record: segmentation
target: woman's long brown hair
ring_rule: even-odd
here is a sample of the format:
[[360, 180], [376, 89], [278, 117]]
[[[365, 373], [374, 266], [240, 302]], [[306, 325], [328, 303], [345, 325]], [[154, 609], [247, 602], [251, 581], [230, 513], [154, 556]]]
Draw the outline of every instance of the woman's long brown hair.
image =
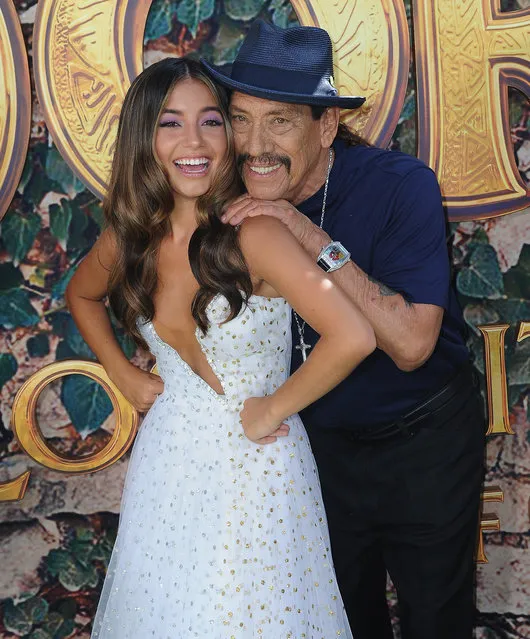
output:
[[109, 304], [125, 330], [140, 344], [145, 345], [137, 327], [138, 320], [152, 320], [155, 311], [153, 299], [158, 283], [157, 267], [161, 241], [171, 233], [170, 216], [175, 205], [167, 174], [154, 153], [154, 141], [161, 113], [172, 91], [179, 81], [192, 78], [203, 82], [211, 92], [222, 112], [228, 139], [227, 152], [207, 193], [197, 200], [197, 228], [190, 241], [188, 250], [190, 265], [199, 287], [191, 306], [193, 318], [204, 333], [208, 329], [207, 306], [214, 296], [219, 293], [225, 296], [230, 306], [229, 320], [236, 316], [252, 292], [252, 282], [233, 227], [220, 222], [220, 216], [225, 204], [241, 192], [241, 183], [235, 167], [232, 133], [227, 121], [228, 96], [223, 89], [214, 85], [196, 61], [184, 58], [166, 58], [150, 66], [135, 79], [127, 93], [121, 112], [108, 194], [104, 203], [105, 218], [117, 242], [117, 258], [111, 269], [108, 287]]

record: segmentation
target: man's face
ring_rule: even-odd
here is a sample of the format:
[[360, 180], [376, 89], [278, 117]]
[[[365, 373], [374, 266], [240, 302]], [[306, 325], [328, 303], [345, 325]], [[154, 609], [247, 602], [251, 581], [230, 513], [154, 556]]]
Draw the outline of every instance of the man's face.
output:
[[302, 201], [314, 193], [320, 185], [315, 188], [315, 180], [321, 179], [323, 150], [320, 120], [314, 120], [309, 106], [271, 101], [236, 92], [232, 96], [230, 110], [238, 166], [245, 184], [250, 195], [256, 198], [269, 200], [286, 199], [296, 204]]

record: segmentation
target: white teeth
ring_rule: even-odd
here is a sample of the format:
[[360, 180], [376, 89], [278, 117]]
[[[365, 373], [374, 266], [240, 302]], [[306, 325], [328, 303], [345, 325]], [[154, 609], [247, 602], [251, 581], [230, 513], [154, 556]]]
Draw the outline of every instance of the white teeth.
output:
[[206, 164], [210, 161], [206, 158], [202, 157], [202, 158], [189, 158], [180, 159], [175, 161], [175, 164], [180, 165], [197, 165]]
[[262, 175], [270, 173], [274, 171], [279, 168], [282, 164], [276, 164], [276, 165], [265, 167], [253, 166], [249, 166], [250, 170], [257, 173]]

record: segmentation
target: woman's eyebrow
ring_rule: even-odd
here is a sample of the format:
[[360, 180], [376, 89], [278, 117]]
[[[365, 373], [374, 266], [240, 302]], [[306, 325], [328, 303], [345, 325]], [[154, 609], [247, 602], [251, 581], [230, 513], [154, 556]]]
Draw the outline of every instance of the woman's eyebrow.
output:
[[[220, 108], [216, 106], [207, 106], [200, 110], [200, 113], [203, 113], [211, 111], [215, 111], [219, 113], [221, 113]], [[177, 109], [165, 108], [163, 112], [164, 113], [168, 113], [181, 116], [185, 114], [181, 111]]]

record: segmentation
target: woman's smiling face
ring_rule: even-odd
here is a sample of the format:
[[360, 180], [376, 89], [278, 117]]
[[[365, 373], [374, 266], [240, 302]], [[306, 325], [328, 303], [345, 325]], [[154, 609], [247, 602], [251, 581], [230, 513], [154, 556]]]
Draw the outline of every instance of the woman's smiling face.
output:
[[227, 151], [227, 139], [224, 120], [220, 108], [208, 87], [199, 80], [189, 78], [179, 82], [172, 91], [162, 112], [155, 135], [154, 146], [156, 156], [167, 172], [176, 203], [184, 200], [195, 199], [207, 192], [219, 167], [223, 160]]

